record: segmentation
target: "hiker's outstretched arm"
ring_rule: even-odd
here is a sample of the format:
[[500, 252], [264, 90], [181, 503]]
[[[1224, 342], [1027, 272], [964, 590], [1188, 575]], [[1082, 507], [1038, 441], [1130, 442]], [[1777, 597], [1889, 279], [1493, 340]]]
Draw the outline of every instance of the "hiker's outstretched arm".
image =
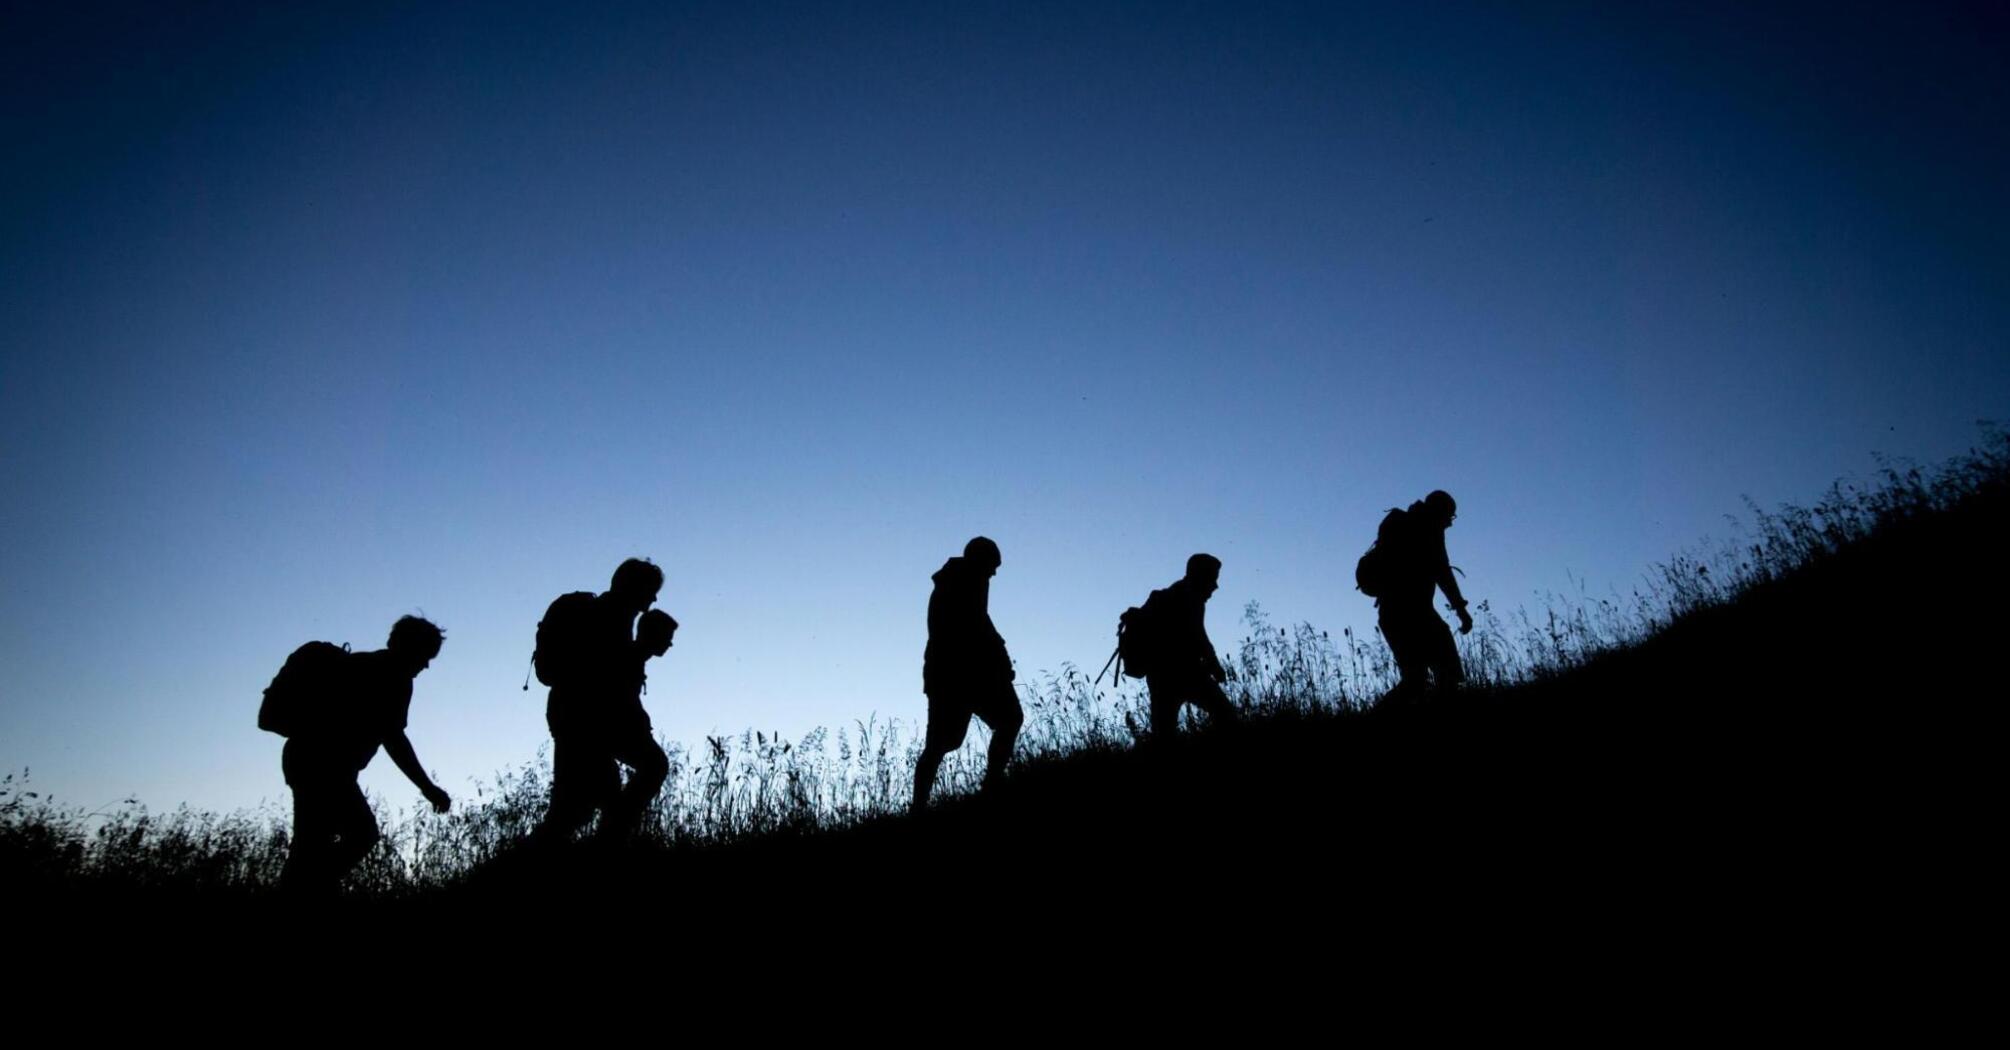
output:
[[1443, 592], [1450, 607], [1454, 610], [1460, 621], [1460, 633], [1465, 634], [1472, 632], [1473, 622], [1467, 608], [1467, 603], [1459, 588], [1455, 572], [1449, 562], [1449, 558], [1440, 535], [1436, 551], [1437, 566], [1436, 575], [1436, 584]]
[[1467, 604], [1461, 593], [1456, 579], [1456, 575], [1450, 563], [1442, 532], [1437, 535], [1431, 554], [1435, 564], [1434, 569], [1435, 581], [1444, 594], [1449, 604], [1456, 610], [1463, 610]]
[[395, 764], [421, 792], [438, 812], [445, 812], [448, 807], [449, 799], [445, 792], [432, 782], [421, 764], [407, 735], [401, 731], [384, 740], [384, 748]]
[[1205, 655], [1204, 668], [1214, 681], [1223, 682], [1226, 678], [1226, 673], [1205, 627], [1205, 609], [1202, 605], [1200, 615], [1195, 624], [1199, 647]]
[[1463, 610], [1467, 604], [1460, 591], [1455, 574], [1450, 567], [1446, 566], [1439, 574], [1438, 585], [1442, 590], [1448, 602], [1454, 609]]

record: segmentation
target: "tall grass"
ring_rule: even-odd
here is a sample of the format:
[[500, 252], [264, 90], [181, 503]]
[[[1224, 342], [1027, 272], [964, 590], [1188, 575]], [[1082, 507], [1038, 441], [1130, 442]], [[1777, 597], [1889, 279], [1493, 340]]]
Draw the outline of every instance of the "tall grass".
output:
[[[1748, 521], [1733, 520], [1730, 539], [1682, 552], [1660, 564], [1627, 596], [1550, 595], [1539, 608], [1500, 616], [1485, 601], [1475, 604], [1476, 630], [1458, 641], [1472, 683], [1501, 688], [1565, 673], [1605, 653], [1636, 644], [1699, 610], [1730, 604], [1754, 588], [1807, 570], [1885, 533], [1986, 496], [2000, 500], [2010, 488], [2010, 432], [1987, 425], [1978, 448], [1934, 471], [1884, 461], [1869, 480], [1838, 483], [1812, 504], [1766, 511], [1748, 502]], [[666, 741], [671, 770], [641, 834], [647, 844], [670, 848], [720, 845], [756, 836], [815, 833], [905, 812], [923, 726], [871, 719], [790, 740], [760, 730], [708, 739], [696, 747]], [[49, 886], [239, 893], [261, 893], [274, 886], [288, 850], [289, 816], [277, 807], [220, 815], [183, 808], [159, 817], [134, 799], [98, 813], [63, 807], [29, 789], [26, 774], [0, 779], [0, 877]], [[482, 782], [455, 812], [378, 812], [385, 840], [350, 878], [351, 893], [389, 897], [450, 884], [519, 845], [546, 809], [550, 779], [549, 759], [542, 750], [533, 762]], [[1230, 698], [1252, 719], [1335, 715], [1367, 708], [1395, 682], [1394, 662], [1378, 633], [1332, 636], [1307, 624], [1276, 627], [1253, 602], [1244, 611], [1245, 634], [1227, 660]], [[1016, 755], [1022, 764], [1134, 747], [1143, 735], [1147, 711], [1141, 682], [1098, 684], [1070, 664], [1020, 685], [1028, 720]], [[937, 791], [946, 797], [973, 791], [981, 778], [988, 735], [981, 727], [943, 763]]]

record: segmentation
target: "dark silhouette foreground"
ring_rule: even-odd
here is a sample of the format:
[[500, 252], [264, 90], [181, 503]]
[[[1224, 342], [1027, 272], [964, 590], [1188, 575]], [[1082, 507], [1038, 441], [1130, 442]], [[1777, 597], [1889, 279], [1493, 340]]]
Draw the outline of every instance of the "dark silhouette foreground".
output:
[[[1555, 662], [1511, 689], [1468, 685], [1440, 702], [1351, 713], [1254, 713], [1233, 732], [1177, 736], [1157, 746], [1024, 761], [997, 791], [826, 833], [793, 827], [697, 843], [643, 838], [572, 851], [513, 851], [438, 889], [326, 908], [333, 942], [371, 945], [360, 930], [452, 932], [533, 950], [555, 937], [616, 934], [615, 951], [651, 951], [650, 971], [720, 972], [718, 951], [753, 950], [770, 967], [826, 916], [865, 942], [911, 948], [961, 914], [984, 922], [986, 902], [1004, 901], [1023, 921], [935, 969], [964, 975], [964, 957], [1051, 962], [1057, 945], [1137, 946], [1153, 979], [1198, 953], [1317, 976], [1388, 970], [1408, 984], [1429, 967], [1507, 954], [1467, 975], [1490, 985], [1533, 968], [1553, 995], [1560, 950], [1605, 978], [1689, 996], [1702, 959], [1713, 983], [1742, 965], [1754, 994], [1773, 995], [1784, 962], [1798, 973], [1888, 982], [1889, 959], [1941, 959], [1976, 980], [1936, 939], [1989, 913], [2000, 866], [1985, 830], [1994, 816], [1988, 662], [1922, 657], [1990, 651], [1996, 626], [1969, 598], [2010, 584], [2010, 470], [1952, 510], [1904, 508], [1868, 537], [1764, 573], [1729, 604], [1700, 606], [1638, 644], [1582, 662]], [[15, 930], [60, 930], [44, 944], [89, 950], [101, 965], [106, 945], [243, 952], [244, 939], [219, 937], [219, 916], [244, 915], [263, 932], [303, 917], [241, 883], [171, 875], [164, 856], [108, 856], [80, 868], [5, 824], [0, 884], [19, 905]], [[598, 986], [605, 967], [558, 968], [557, 979]], [[492, 984], [492, 967], [457, 968]]]
[[1205, 604], [1218, 588], [1221, 562], [1209, 554], [1197, 553], [1189, 558], [1183, 578], [1151, 594], [1142, 609], [1152, 637], [1146, 646], [1152, 651], [1145, 672], [1150, 700], [1150, 726], [1153, 739], [1165, 739], [1177, 731], [1181, 709], [1190, 702], [1218, 722], [1234, 721], [1237, 713], [1221, 688], [1227, 676], [1205, 628]]
[[356, 778], [381, 747], [438, 812], [446, 812], [451, 800], [426, 774], [405, 732], [414, 680], [440, 652], [444, 635], [435, 624], [409, 615], [393, 625], [386, 649], [350, 654], [316, 642], [302, 647], [268, 690], [260, 724], [287, 735], [281, 766], [294, 798], [294, 834], [282, 880], [288, 889], [314, 895], [333, 894], [342, 879], [375, 845], [381, 834]]
[[1383, 700], [1388, 703], [1412, 702], [1431, 692], [1448, 693], [1464, 682], [1462, 662], [1448, 627], [1433, 608], [1434, 593], [1441, 589], [1460, 622], [1460, 634], [1470, 633], [1474, 626], [1447, 552], [1444, 535], [1457, 516], [1456, 502], [1440, 489], [1404, 509], [1391, 509], [1381, 522], [1375, 544], [1357, 569], [1357, 586], [1376, 599], [1378, 625], [1399, 669], [1400, 679]]
[[[635, 826], [669, 771], [666, 755], [653, 739], [650, 721], [640, 702], [647, 660], [668, 650], [677, 624], [665, 613], [648, 614], [664, 583], [661, 569], [642, 559], [630, 559], [616, 569], [608, 591], [597, 596], [578, 591], [555, 599], [539, 626], [534, 663], [540, 681], [548, 685], [547, 723], [553, 737], [553, 778], [550, 806], [537, 832], [542, 841], [563, 840], [601, 813], [603, 834], [620, 835]], [[624, 787], [618, 765], [627, 765], [633, 773]], [[640, 638], [634, 633], [638, 615], [644, 618]]]
[[1025, 715], [1013, 685], [1016, 675], [1004, 642], [988, 615], [989, 582], [1003, 562], [996, 543], [981, 535], [967, 542], [963, 556], [950, 558], [932, 577], [934, 584], [928, 607], [928, 638], [923, 667], [924, 691], [928, 699], [928, 722], [923, 748], [915, 768], [912, 807], [916, 812], [926, 807], [943, 757], [962, 745], [972, 716], [982, 719], [993, 733], [987, 756], [986, 785], [996, 783], [1010, 759]]
[[[1157, 746], [1022, 763], [998, 790], [942, 803], [921, 816], [812, 835], [779, 832], [722, 848], [635, 850], [526, 874], [495, 870], [439, 897], [483, 914], [496, 901], [542, 900], [551, 879], [636, 890], [672, 885], [680, 898], [707, 902], [720, 933], [737, 934], [771, 903], [797, 901], [810, 886], [841, 915], [878, 901], [938, 918], [1002, 899], [1039, 926], [1016, 941], [1049, 958], [1058, 937], [1149, 941], [1179, 959], [1213, 936], [1268, 947], [1320, 966], [1342, 967], [1365, 936], [1415, 948], [1591, 939], [1588, 958], [1694, 960], [1669, 946], [1743, 944], [1757, 932], [1780, 951], [1801, 952], [1875, 933], [1874, 911], [1889, 906], [1950, 922], [1948, 889], [1988, 878], [1985, 802], [1981, 694], [1985, 672], [1972, 663], [1915, 659], [1918, 653], [1983, 651], [1993, 624], [1967, 613], [1966, 593], [2010, 582], [2000, 543], [2010, 510], [2000, 498], [1990, 510], [1918, 522], [1681, 620], [1642, 643], [1508, 689], [1468, 686], [1430, 703], [1339, 713], [1251, 716], [1232, 732], [1179, 735]], [[799, 922], [798, 911], [782, 909], [775, 925]]]

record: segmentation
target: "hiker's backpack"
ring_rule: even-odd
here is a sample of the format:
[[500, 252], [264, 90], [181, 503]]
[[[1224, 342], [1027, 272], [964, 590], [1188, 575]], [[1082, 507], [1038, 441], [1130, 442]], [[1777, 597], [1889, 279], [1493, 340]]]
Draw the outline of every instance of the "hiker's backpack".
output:
[[594, 593], [585, 591], [566, 593], [553, 600], [537, 627], [532, 663], [537, 680], [548, 687], [572, 686], [582, 679], [588, 659], [586, 653], [591, 625]]
[[1406, 512], [1400, 509], [1391, 509], [1378, 528], [1377, 538], [1357, 562], [1356, 573], [1357, 589], [1369, 597], [1381, 598], [1397, 581], [1402, 568], [1399, 562], [1403, 552], [1398, 549], [1402, 542], [1400, 538]]
[[[1120, 683], [1122, 677], [1145, 678], [1151, 671], [1160, 640], [1155, 629], [1156, 613], [1153, 600], [1160, 594], [1156, 590], [1143, 606], [1128, 607], [1120, 616], [1117, 632], [1117, 647], [1104, 669], [1105, 673], [1114, 667], [1113, 685]], [[1097, 683], [1102, 679], [1099, 672]]]
[[302, 645], [291, 654], [264, 693], [258, 716], [259, 728], [288, 738], [323, 727], [337, 704], [342, 701], [349, 669], [349, 648], [325, 641], [311, 641]]

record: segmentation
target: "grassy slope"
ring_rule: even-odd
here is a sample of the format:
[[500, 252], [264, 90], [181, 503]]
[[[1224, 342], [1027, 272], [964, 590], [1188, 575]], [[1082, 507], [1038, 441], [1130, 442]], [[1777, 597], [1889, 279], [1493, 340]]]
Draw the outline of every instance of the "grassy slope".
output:
[[1486, 928], [1675, 946], [1713, 937], [1850, 939], [1889, 919], [1871, 900], [1934, 886], [1958, 889], [1982, 877], [1980, 765], [1995, 613], [1984, 602], [2003, 590], [2010, 507], [1990, 490], [1954, 511], [1906, 521], [1750, 590], [1735, 603], [1690, 614], [1641, 644], [1521, 687], [1469, 694], [1430, 710], [1294, 717], [1196, 736], [1159, 749], [1079, 755], [1020, 769], [1000, 793], [943, 807], [922, 820], [883, 820], [845, 832], [674, 853], [581, 850], [559, 862], [500, 864], [455, 891], [403, 907], [457, 906], [482, 915], [522, 909], [672, 915], [686, 928], [745, 924], [751, 916], [839, 911], [931, 915], [981, 928], [997, 913], [1007, 936], [1057, 930], [1085, 936], [1143, 930], [1172, 939], [1261, 928], [1301, 944], [1340, 944], [1373, 930], [1402, 937]]
[[[578, 848], [553, 859], [509, 855], [448, 890], [393, 902], [350, 901], [296, 915], [270, 897], [37, 888], [16, 896], [10, 932], [44, 928], [47, 957], [92, 966], [157, 950], [178, 968], [212, 953], [248, 960], [303, 947], [402, 973], [404, 944], [424, 957], [425, 984], [486, 989], [521, 968], [590, 1002], [611, 957], [636, 956], [649, 990], [743, 980], [769, 993], [858, 980], [898, 991], [913, 982], [963, 982], [996, 960], [1016, 991], [1112, 1002], [1111, 982], [1140, 981], [1175, 1007], [1262, 973], [1262, 991], [1316, 1008], [1363, 1005], [1365, 983], [1391, 982], [1434, 1019], [1474, 1001], [1442, 990], [1495, 991], [1494, 1011], [1463, 1018], [1493, 1024], [1512, 1009], [1536, 1022], [1671, 1019], [1696, 1006], [1836, 1008], [1838, 994], [1886, 1002], [1908, 975], [1926, 974], [1942, 1000], [1965, 994], [1959, 944], [1987, 938], [1992, 912], [1980, 907], [2002, 870], [1987, 852], [1998, 826], [1984, 755], [1993, 745], [1995, 597], [2005, 584], [2010, 482], [2000, 472], [1955, 509], [1904, 520], [1743, 593], [1735, 603], [1690, 613], [1640, 644], [1530, 683], [1420, 710], [1296, 716], [1192, 736], [1152, 750], [1091, 752], [1022, 766], [993, 796], [952, 801], [920, 820], [884, 819], [843, 831], [680, 850]], [[551, 953], [551, 941], [590, 942], [590, 954]]]

